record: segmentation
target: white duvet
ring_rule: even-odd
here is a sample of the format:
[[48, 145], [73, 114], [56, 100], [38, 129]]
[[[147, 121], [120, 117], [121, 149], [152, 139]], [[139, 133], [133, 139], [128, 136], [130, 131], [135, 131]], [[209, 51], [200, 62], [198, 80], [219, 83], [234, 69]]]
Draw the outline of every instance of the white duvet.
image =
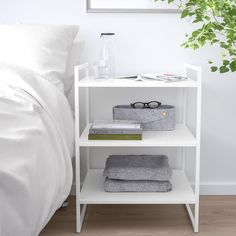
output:
[[72, 114], [66, 98], [58, 89], [38, 75], [30, 71], [12, 66], [0, 64], [0, 236], [37, 236], [55, 212], [61, 205], [68, 195], [70, 191], [72, 180], [72, 170], [71, 157], [73, 152], [74, 136], [74, 124]]

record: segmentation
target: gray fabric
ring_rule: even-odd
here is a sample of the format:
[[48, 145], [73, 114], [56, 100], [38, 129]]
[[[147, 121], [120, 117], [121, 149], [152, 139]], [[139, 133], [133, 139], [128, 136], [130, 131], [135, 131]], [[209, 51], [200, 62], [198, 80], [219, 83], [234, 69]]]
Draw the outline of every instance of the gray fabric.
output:
[[107, 177], [111, 179], [126, 180], [147, 180], [168, 181], [171, 179], [172, 174], [172, 170], [169, 166], [167, 156], [163, 155], [112, 155], [107, 158], [105, 168], [103, 173], [104, 177]]
[[168, 181], [164, 181], [136, 180], [116, 180], [105, 178], [104, 185], [104, 190], [107, 192], [167, 192], [172, 190], [172, 184]]
[[146, 108], [142, 109], [136, 109], [132, 107], [129, 105], [120, 105], [113, 107], [113, 119], [116, 120], [134, 120], [141, 123], [144, 131], [170, 131], [175, 129], [175, 108], [174, 106], [166, 105], [161, 105], [159, 108], [153, 109]]

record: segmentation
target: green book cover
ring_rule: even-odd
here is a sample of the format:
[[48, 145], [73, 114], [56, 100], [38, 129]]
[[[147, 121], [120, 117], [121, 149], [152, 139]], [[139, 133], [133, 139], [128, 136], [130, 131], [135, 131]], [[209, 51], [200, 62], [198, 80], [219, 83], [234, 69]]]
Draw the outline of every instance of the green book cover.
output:
[[89, 134], [88, 137], [89, 140], [142, 140], [142, 134]]

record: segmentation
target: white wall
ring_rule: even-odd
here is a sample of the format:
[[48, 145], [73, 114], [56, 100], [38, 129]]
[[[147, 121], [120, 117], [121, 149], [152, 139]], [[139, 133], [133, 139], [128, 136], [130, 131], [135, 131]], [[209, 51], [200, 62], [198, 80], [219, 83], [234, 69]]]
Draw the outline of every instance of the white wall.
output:
[[[203, 84], [202, 146], [201, 171], [201, 188], [203, 193], [216, 194], [236, 194], [236, 113], [235, 109], [236, 105], [236, 74], [228, 74], [223, 76], [215, 73], [210, 73], [207, 63], [208, 59], [217, 59], [219, 54], [219, 49], [206, 48], [195, 52], [183, 49], [179, 46], [184, 39], [184, 35], [191, 27], [190, 23], [179, 20], [179, 15], [159, 14], [86, 14], [85, 9], [85, 0], [42, 0], [38, 1], [34, 0], [0, 0], [0, 23], [30, 22], [33, 23], [60, 23], [79, 24], [81, 27], [79, 38], [86, 42], [86, 46], [83, 57], [90, 62], [97, 59], [99, 44], [99, 33], [107, 31], [111, 31], [116, 33], [117, 63], [117, 72], [122, 74], [127, 73], [141, 73], [155, 71], [166, 71], [181, 72], [183, 64], [185, 61], [203, 66], [204, 71]], [[102, 96], [103, 92], [93, 93], [93, 99]], [[102, 117], [104, 113], [98, 111], [94, 116]], [[147, 94], [143, 93], [140, 96], [144, 98], [148, 98]], [[111, 105], [116, 100], [111, 100]], [[126, 100], [124, 96], [122, 101]]]

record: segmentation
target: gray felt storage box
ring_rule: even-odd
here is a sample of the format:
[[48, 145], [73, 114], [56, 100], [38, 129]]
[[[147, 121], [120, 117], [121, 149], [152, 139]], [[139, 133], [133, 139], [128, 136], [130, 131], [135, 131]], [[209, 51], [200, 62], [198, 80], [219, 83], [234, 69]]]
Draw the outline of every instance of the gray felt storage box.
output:
[[158, 108], [152, 109], [147, 108], [141, 109], [133, 108], [132, 106], [128, 105], [119, 105], [114, 107], [113, 108], [113, 119], [116, 120], [134, 120], [139, 122], [142, 124], [143, 130], [150, 131], [170, 131], [175, 129], [175, 107], [170, 105], [162, 105]]

